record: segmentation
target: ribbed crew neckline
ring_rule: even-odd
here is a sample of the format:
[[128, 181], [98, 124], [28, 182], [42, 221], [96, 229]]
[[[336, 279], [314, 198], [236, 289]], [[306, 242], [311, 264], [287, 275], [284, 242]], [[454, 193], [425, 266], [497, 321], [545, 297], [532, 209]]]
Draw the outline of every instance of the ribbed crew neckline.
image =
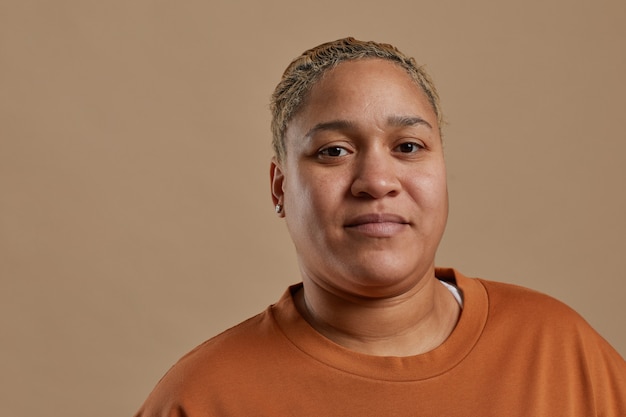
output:
[[488, 301], [487, 292], [479, 280], [467, 278], [452, 268], [436, 268], [436, 278], [457, 286], [464, 295], [464, 305], [455, 329], [444, 343], [433, 350], [419, 355], [405, 357], [385, 356], [374, 356], [352, 351], [337, 344], [314, 330], [296, 309], [293, 296], [303, 285], [300, 283], [290, 287], [276, 304], [270, 307], [270, 313], [276, 325], [292, 345], [310, 360], [316, 361], [339, 371], [370, 379], [385, 381], [417, 381], [433, 378], [449, 371], [459, 364], [471, 351], [481, 335], [487, 320], [488, 310]]

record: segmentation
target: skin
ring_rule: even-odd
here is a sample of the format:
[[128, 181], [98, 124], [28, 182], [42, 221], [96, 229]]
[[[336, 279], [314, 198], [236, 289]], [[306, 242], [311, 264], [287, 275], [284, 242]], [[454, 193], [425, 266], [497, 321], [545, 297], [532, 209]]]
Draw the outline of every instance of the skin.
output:
[[437, 118], [425, 95], [404, 70], [389, 61], [377, 59], [344, 62], [327, 73], [312, 89], [303, 107], [289, 123], [285, 136], [287, 153], [283, 161], [273, 160], [270, 169], [273, 202], [282, 204], [289, 232], [295, 245], [303, 282], [303, 290], [296, 295], [296, 305], [306, 320], [319, 332], [339, 344], [359, 352], [377, 355], [407, 356], [429, 351], [443, 343], [455, 326], [460, 310], [452, 295], [435, 279], [434, 257], [445, 228], [448, 206], [445, 164]]

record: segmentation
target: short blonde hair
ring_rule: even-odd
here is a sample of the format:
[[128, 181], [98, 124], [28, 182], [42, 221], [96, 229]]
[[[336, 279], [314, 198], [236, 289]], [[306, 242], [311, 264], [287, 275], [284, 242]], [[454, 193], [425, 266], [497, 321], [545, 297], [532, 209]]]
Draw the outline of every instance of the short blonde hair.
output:
[[284, 136], [288, 124], [302, 107], [309, 92], [325, 73], [342, 62], [370, 58], [384, 59], [394, 62], [406, 71], [426, 95], [438, 119], [440, 128], [443, 120], [439, 99], [436, 89], [430, 77], [421, 66], [417, 65], [414, 59], [405, 55], [392, 45], [370, 41], [361, 41], [349, 37], [331, 42], [325, 43], [306, 51], [292, 62], [286, 69], [271, 98], [270, 106], [272, 114], [271, 128], [273, 137], [272, 144], [276, 158], [280, 161], [284, 159], [286, 151]]

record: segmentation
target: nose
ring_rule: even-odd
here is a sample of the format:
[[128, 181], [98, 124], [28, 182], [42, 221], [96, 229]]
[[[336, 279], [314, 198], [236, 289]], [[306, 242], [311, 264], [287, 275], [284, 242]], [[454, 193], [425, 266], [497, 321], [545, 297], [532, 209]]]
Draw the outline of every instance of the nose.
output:
[[387, 196], [392, 196], [397, 194], [400, 190], [401, 184], [398, 176], [397, 167], [393, 157], [383, 148], [378, 148], [361, 152], [357, 157], [355, 163], [355, 169], [353, 181], [351, 185], [351, 193], [356, 197], [365, 197], [377, 199]]

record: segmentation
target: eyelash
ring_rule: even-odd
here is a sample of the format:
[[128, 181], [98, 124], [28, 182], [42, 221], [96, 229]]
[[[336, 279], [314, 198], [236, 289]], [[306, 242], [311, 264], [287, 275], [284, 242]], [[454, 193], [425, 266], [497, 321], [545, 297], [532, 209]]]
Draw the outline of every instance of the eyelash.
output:
[[[340, 158], [348, 155], [351, 151], [342, 146], [330, 146], [322, 149], [317, 153], [319, 157], [332, 158]], [[412, 154], [416, 153], [425, 148], [425, 146], [417, 142], [403, 142], [392, 149], [401, 153], [408, 154]], [[412, 148], [407, 151], [403, 151], [402, 149], [408, 146]]]
[[[398, 149], [400, 152], [405, 153], [414, 153], [419, 151], [420, 150], [424, 149], [424, 146], [416, 142], [404, 142], [399, 145], [395, 148], [393, 149]], [[413, 149], [407, 152], [402, 152], [401, 148], [406, 146], [409, 145], [413, 147]]]
[[[348, 153], [347, 149], [343, 147], [339, 146], [332, 146], [319, 150], [318, 155], [325, 157], [331, 157], [335, 158], [347, 155]], [[331, 155], [329, 151], [336, 150], [338, 150], [340, 153], [343, 152], [345, 153], [342, 155]]]

